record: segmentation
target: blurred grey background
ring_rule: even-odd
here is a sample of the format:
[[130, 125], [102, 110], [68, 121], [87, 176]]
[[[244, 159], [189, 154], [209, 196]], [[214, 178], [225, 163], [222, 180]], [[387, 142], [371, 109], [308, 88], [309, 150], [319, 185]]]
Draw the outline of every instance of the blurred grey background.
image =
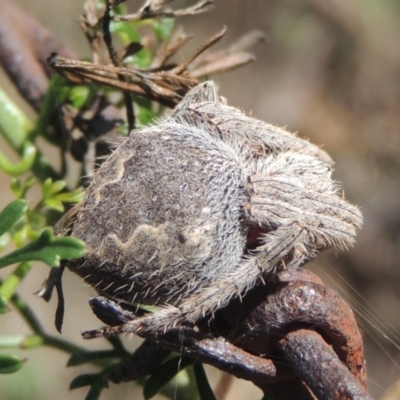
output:
[[[193, 46], [197, 46], [226, 24], [229, 31], [219, 46], [226, 46], [248, 30], [259, 29], [265, 33], [266, 41], [255, 48], [256, 62], [240, 69], [215, 77], [221, 93], [229, 102], [258, 118], [295, 132], [327, 150], [336, 162], [335, 178], [342, 182], [345, 195], [350, 201], [359, 205], [364, 215], [365, 223], [355, 247], [346, 253], [321, 255], [310, 265], [327, 283], [341, 292], [356, 310], [376, 316], [378, 320], [371, 324], [360, 318], [365, 341], [371, 393], [375, 398], [382, 398], [388, 389], [400, 376], [400, 268], [398, 260], [400, 249], [400, 3], [396, 0], [367, 0], [359, 1], [337, 0], [216, 0], [216, 8], [212, 13], [180, 19], [186, 31], [196, 36]], [[83, 399], [86, 389], [68, 392], [68, 385], [72, 378], [82, 372], [91, 372], [85, 367], [65, 369], [66, 356], [53, 350], [21, 352], [29, 361], [20, 373], [8, 376], [0, 375], [0, 399]], [[53, 0], [13, 0], [46, 26], [81, 56], [89, 57], [89, 49], [76, 21], [82, 9], [82, 0], [57, 1]], [[100, 325], [92, 315], [86, 302], [93, 290], [83, 287], [82, 281], [68, 274], [65, 289], [67, 311], [63, 335], [81, 344], [80, 331]], [[20, 291], [45, 323], [48, 330], [55, 333], [53, 322], [55, 303], [46, 304], [32, 295], [48, 273], [48, 267], [37, 265], [23, 284]], [[102, 399], [141, 399], [141, 391], [132, 384], [122, 384], [105, 391]], [[228, 399], [261, 399], [261, 392], [248, 383], [236, 380]], [[28, 331], [15, 312], [1, 317], [0, 334], [22, 334]], [[8, 178], [0, 172], [0, 209], [12, 199]], [[7, 79], [1, 73], [0, 85], [18, 99]], [[105, 348], [105, 342], [98, 340], [84, 343], [87, 348]], [[126, 5], [133, 11], [143, 3], [129, 0]], [[210, 369], [211, 382], [217, 382], [219, 371]], [[127, 344], [132, 349], [139, 341], [132, 338]], [[175, 7], [185, 3], [177, 0]], [[383, 333], [394, 340], [385, 339]]]

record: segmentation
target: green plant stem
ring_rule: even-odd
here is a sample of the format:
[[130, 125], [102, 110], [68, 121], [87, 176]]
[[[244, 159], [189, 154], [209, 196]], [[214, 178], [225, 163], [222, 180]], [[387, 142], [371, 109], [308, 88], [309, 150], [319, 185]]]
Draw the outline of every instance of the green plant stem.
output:
[[[34, 132], [34, 127], [32, 123], [25, 115], [11, 100], [0, 87], [0, 133], [17, 153], [23, 156], [25, 148], [25, 144], [30, 137], [30, 132]], [[43, 181], [50, 177], [54, 180], [62, 179], [61, 177], [53, 168], [46, 158], [39, 152], [37, 152], [32, 166], [32, 170], [39, 179]]]
[[[57, 349], [71, 355], [82, 353], [82, 354], [87, 353], [86, 349], [46, 333], [38, 319], [28, 305], [16, 292], [11, 298], [11, 302], [22, 316], [25, 321], [34, 333], [32, 336], [16, 338], [15, 342], [15, 346], [19, 346], [25, 348], [33, 348], [42, 345], [46, 345]], [[111, 368], [109, 360], [104, 360], [97, 358], [93, 358], [88, 362], [103, 367], [105, 366]], [[126, 357], [130, 354], [123, 348], [116, 351], [110, 351], [110, 356], [115, 357]], [[0, 285], [4, 284], [0, 279]]]
[[[13, 294], [11, 301], [18, 311], [22, 316], [24, 320], [35, 334], [37, 336], [41, 336], [44, 344], [56, 348], [69, 354], [74, 354], [78, 352], [85, 352], [85, 349], [70, 343], [47, 334], [44, 330], [41, 324], [33, 312], [24, 300], [17, 294]], [[3, 283], [0, 279], [0, 284], [4, 284]]]
[[15, 176], [19, 176], [27, 172], [32, 168], [36, 158], [36, 154], [37, 150], [35, 146], [29, 141], [26, 141], [23, 146], [21, 153], [21, 161], [17, 163], [12, 163], [0, 150], [0, 169], [4, 170], [8, 175]]
[[10, 300], [15, 293], [16, 290], [22, 281], [32, 268], [33, 262], [21, 262], [17, 267], [12, 274], [9, 275], [0, 286], [0, 293], [6, 300]]

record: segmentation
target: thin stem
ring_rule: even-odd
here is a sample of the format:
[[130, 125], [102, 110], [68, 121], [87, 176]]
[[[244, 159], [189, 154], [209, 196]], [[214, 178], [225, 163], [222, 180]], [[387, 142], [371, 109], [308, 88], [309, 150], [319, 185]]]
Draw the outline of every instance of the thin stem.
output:
[[[121, 67], [121, 63], [112, 42], [112, 36], [110, 30], [111, 17], [111, 13], [113, 6], [110, 0], [106, 0], [106, 8], [105, 13], [103, 17], [103, 35], [104, 41], [107, 47], [110, 58], [112, 62], [115, 67]], [[126, 108], [129, 131], [135, 128], [135, 117], [132, 97], [131, 93], [127, 91], [123, 91], [123, 94]], [[127, 82], [127, 78], [122, 74], [118, 74], [118, 78], [124, 82]]]
[[10, 300], [15, 293], [16, 290], [22, 281], [32, 268], [33, 262], [21, 262], [17, 267], [12, 274], [9, 275], [0, 286], [0, 295], [4, 297], [6, 300]]

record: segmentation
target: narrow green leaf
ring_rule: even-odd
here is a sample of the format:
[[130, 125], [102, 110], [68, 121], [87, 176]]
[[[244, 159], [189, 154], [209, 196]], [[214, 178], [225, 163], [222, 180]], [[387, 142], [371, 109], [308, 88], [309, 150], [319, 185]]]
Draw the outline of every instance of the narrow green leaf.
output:
[[20, 179], [16, 178], [12, 178], [10, 186], [13, 193], [17, 198], [22, 198], [22, 185]]
[[29, 132], [32, 128], [32, 124], [25, 115], [8, 96], [4, 91], [0, 89], [0, 130], [4, 137], [11, 145], [15, 149], [20, 149], [27, 138]]
[[103, 390], [103, 389], [108, 387], [108, 379], [101, 375], [94, 385], [92, 385], [88, 393], [85, 398], [85, 400], [98, 400]]
[[200, 362], [196, 362], [193, 366], [195, 376], [199, 394], [200, 396], [200, 400], [217, 400], [213, 391], [210, 385], [207, 377], [205, 372], [203, 364]]
[[2, 335], [4, 336], [0, 336], [0, 348], [16, 348], [31, 349], [43, 345], [44, 343], [43, 337], [40, 335], [33, 335], [29, 336], [19, 335], [12, 335], [6, 336]]
[[17, 335], [13, 334], [15, 335], [1, 335], [0, 338], [0, 348], [17, 348], [19, 347], [21, 342], [25, 341], [25, 336], [21, 335]]
[[0, 354], [0, 374], [6, 374], [13, 373], [19, 370], [23, 365], [23, 360], [19, 357], [15, 355], [12, 355]]
[[84, 191], [82, 187], [80, 187], [70, 192], [65, 192], [57, 194], [54, 198], [64, 203], [73, 203], [71, 204], [79, 203], [83, 201], [84, 195]]
[[61, 201], [60, 201], [56, 198], [49, 198], [44, 201], [44, 204], [48, 207], [54, 210], [61, 212], [63, 212], [65, 208]]
[[52, 182], [51, 189], [51, 194], [53, 195], [58, 193], [66, 187], [67, 185], [66, 181], [62, 180], [57, 180], [59, 181]]
[[59, 265], [60, 260], [65, 259], [81, 258], [86, 252], [86, 245], [81, 241], [71, 237], [55, 237], [51, 229], [52, 228], [46, 228], [38, 239], [15, 251], [1, 258], [0, 259], [0, 269], [8, 265], [24, 261], [42, 261], [51, 266], [54, 267]]
[[138, 106], [136, 111], [138, 112], [136, 113], [141, 125], [146, 126], [147, 126], [154, 122], [154, 119], [157, 117], [155, 113], [148, 107], [144, 107]]
[[16, 246], [18, 248], [22, 247], [25, 243], [27, 239], [29, 227], [29, 225], [25, 224], [22, 225], [16, 224], [13, 230], [15, 229], [12, 236]]
[[26, 194], [26, 193], [37, 181], [36, 177], [31, 176], [26, 179], [26, 180], [22, 185], [21, 181], [17, 178], [13, 178], [10, 185], [13, 192], [16, 197], [20, 198], [24, 198]]
[[146, 383], [143, 388], [143, 395], [146, 400], [150, 399], [153, 397], [170, 381], [181, 371], [187, 367], [194, 364], [194, 360], [186, 357], [177, 356], [167, 361], [160, 366], [148, 379]]
[[87, 386], [91, 386], [95, 384], [99, 377], [99, 374], [84, 374], [78, 376], [74, 378], [70, 384], [69, 389], [71, 390]]
[[28, 204], [26, 200], [17, 199], [19, 200], [15, 200], [9, 204], [1, 211], [0, 216], [0, 236], [6, 232], [22, 217], [28, 208]]
[[27, 349], [31, 349], [36, 348], [45, 344], [45, 341], [42, 335], [38, 334], [36, 335], [32, 335], [25, 338], [19, 345], [20, 348]]
[[86, 396], [85, 395], [85, 400], [97, 400], [99, 399], [104, 388], [104, 387], [96, 385], [93, 385], [90, 389]]
[[3, 314], [9, 311], [8, 301], [7, 300], [4, 296], [0, 294], [0, 314]]
[[7, 247], [10, 242], [11, 238], [11, 236], [10, 234], [6, 232], [6, 233], [0, 236], [0, 253]]
[[51, 178], [47, 178], [43, 183], [42, 188], [43, 194], [43, 198], [46, 199], [51, 197], [52, 193], [52, 186], [53, 182]]
[[29, 171], [32, 167], [35, 161], [37, 152], [36, 148], [31, 142], [27, 141], [22, 145], [21, 155], [22, 159], [17, 163], [11, 162], [0, 150], [0, 167], [3, 171], [9, 175], [14, 176], [19, 176]]
[[69, 96], [69, 100], [73, 103], [72, 104], [75, 108], [80, 109], [87, 103], [90, 98], [90, 89], [88, 86], [78, 85], [71, 88]]
[[114, 358], [120, 356], [115, 350], [104, 350], [102, 351], [92, 351], [76, 353], [71, 356], [67, 362], [67, 366], [76, 366], [102, 359]]
[[158, 39], [161, 41], [169, 40], [172, 34], [175, 24], [175, 19], [173, 18], [162, 18], [161, 20], [155, 21], [154, 26], [154, 30], [156, 34]]
[[110, 31], [114, 33], [117, 33], [121, 40], [124, 45], [125, 46], [132, 42], [141, 42], [141, 36], [138, 32], [134, 27], [132, 23], [128, 22], [111, 22], [110, 27]]

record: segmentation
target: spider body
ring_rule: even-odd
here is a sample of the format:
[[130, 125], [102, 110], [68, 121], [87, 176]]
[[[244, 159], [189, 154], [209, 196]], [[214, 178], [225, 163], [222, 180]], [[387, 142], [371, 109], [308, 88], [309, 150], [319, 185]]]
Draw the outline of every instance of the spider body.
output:
[[80, 275], [103, 296], [118, 302], [159, 306], [155, 312], [131, 320], [119, 326], [96, 331], [87, 337], [172, 327], [178, 324], [194, 324], [203, 316], [227, 304], [231, 298], [244, 295], [248, 289], [264, 281], [278, 269], [296, 269], [316, 255], [318, 251], [331, 246], [345, 248], [354, 242], [356, 228], [363, 222], [359, 210], [338, 195], [338, 185], [331, 179], [332, 161], [324, 151], [290, 133], [247, 116], [237, 109], [226, 105], [211, 82], [205, 82], [188, 93], [171, 116], [154, 126], [131, 133], [129, 138], [119, 146], [95, 173], [82, 204], [63, 219], [57, 229], [62, 233], [68, 232], [88, 244], [89, 253], [82, 259], [67, 262], [67, 267]]

